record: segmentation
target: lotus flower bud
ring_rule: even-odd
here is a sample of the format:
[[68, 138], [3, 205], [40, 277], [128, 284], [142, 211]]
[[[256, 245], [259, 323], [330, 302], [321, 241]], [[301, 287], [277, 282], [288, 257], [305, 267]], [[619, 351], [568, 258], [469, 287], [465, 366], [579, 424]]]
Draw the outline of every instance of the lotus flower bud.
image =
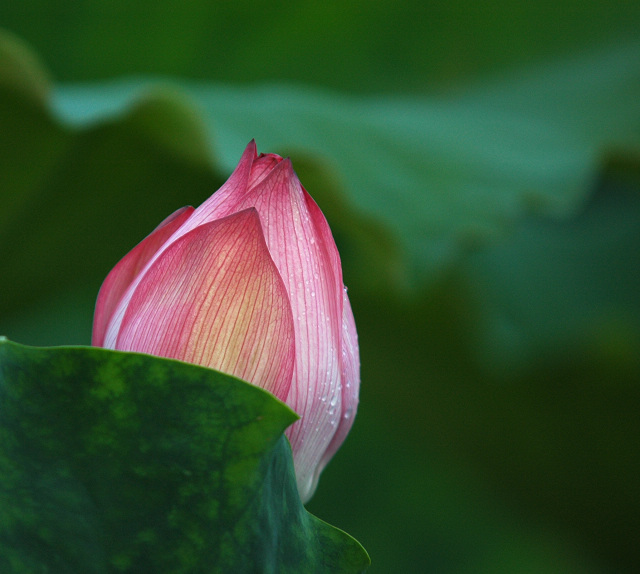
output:
[[305, 503], [314, 493], [320, 473], [344, 440], [352, 424], [358, 402], [359, 380], [359, 353], [354, 319], [343, 282], [340, 257], [325, 217], [295, 175], [290, 161], [274, 154], [258, 154], [252, 140], [227, 183], [197, 209], [188, 206], [171, 215], [116, 265], [103, 282], [97, 301], [93, 329], [93, 345], [119, 350], [142, 352], [186, 361], [223, 371], [266, 389], [291, 407], [302, 417], [286, 431], [292, 446], [298, 489]]

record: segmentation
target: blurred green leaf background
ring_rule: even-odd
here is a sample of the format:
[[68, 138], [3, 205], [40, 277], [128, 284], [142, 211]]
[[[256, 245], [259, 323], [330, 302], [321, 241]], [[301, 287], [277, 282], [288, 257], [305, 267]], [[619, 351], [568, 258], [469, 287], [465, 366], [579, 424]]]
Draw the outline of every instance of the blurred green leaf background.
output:
[[102, 280], [119, 258], [178, 206], [201, 203], [224, 181], [251, 137], [261, 150], [290, 156], [302, 181], [328, 217], [340, 249], [360, 337], [362, 368], [361, 406], [351, 436], [325, 472], [309, 510], [357, 538], [372, 555], [371, 572], [591, 574], [633, 572], [640, 560], [640, 453], [640, 34], [640, 5], [624, 0], [469, 3], [404, 1], [278, 2], [147, 1], [98, 3], [27, 0], [0, 4], [0, 194], [0, 333], [20, 343], [44, 345], [89, 343], [94, 300]]

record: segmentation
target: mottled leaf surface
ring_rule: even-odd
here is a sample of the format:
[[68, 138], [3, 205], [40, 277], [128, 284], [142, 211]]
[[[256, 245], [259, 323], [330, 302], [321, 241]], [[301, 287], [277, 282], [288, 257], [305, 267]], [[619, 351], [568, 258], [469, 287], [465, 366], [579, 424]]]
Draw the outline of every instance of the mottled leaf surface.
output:
[[369, 559], [356, 540], [307, 513], [298, 497], [289, 444], [282, 433], [297, 417], [288, 407], [260, 389], [217, 371], [155, 357], [90, 348], [31, 348], [0, 340], [0, 570], [4, 573], [82, 573], [363, 572]]

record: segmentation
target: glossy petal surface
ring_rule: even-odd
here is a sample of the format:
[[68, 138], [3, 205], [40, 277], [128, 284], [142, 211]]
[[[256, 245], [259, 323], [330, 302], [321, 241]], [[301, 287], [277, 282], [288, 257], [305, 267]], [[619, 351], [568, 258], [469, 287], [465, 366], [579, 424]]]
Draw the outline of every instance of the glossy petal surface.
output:
[[207, 366], [233, 375], [253, 383], [279, 396], [285, 396], [290, 385], [294, 354], [293, 321], [286, 291], [265, 244], [256, 210], [245, 210], [229, 217], [199, 226], [172, 243], [157, 259], [145, 274], [132, 296], [122, 322], [116, 344], [117, 349], [143, 352]]

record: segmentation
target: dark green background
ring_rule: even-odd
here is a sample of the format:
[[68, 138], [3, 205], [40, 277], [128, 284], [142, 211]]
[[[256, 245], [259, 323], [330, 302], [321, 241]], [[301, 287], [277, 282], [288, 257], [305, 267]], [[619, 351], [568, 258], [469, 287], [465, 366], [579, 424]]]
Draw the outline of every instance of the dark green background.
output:
[[[361, 408], [350, 437], [323, 476], [309, 510], [356, 537], [372, 555], [371, 572], [498, 573], [631, 573], [640, 560], [639, 410], [640, 404], [640, 163], [640, 7], [630, 1], [512, 3], [336, 2], [109, 2], [38, 2], [31, 0], [0, 5], [0, 24], [30, 44], [53, 80], [53, 92], [12, 39], [3, 44], [0, 101], [0, 333], [26, 344], [88, 343], [93, 302], [102, 279], [120, 257], [176, 207], [202, 202], [224, 180], [249, 138], [256, 137], [260, 150], [289, 154], [303, 182], [326, 213], [338, 241], [360, 336], [362, 363]], [[160, 90], [140, 78], [166, 78]]]

